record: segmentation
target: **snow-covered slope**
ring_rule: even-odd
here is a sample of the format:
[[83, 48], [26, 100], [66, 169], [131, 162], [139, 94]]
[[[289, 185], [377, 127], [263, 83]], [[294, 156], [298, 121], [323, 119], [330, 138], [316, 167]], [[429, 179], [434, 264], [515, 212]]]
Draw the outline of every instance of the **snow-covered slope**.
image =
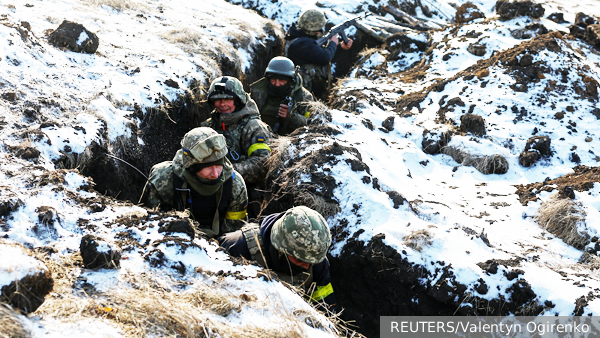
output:
[[[15, 325], [2, 328], [11, 331], [17, 326], [34, 337], [198, 336], [212, 332], [227, 336], [248, 336], [258, 332], [267, 336], [337, 336], [330, 321], [316, 311], [294, 292], [265, 276], [255, 266], [234, 264], [215, 244], [202, 239], [159, 232], [163, 225], [182, 217], [177, 215], [153, 214], [142, 208], [107, 197], [92, 189], [91, 179], [80, 175], [77, 171], [56, 168], [60, 158], [83, 159], [93, 143], [109, 148], [130, 139], [143, 143], [136, 133], [140, 121], [133, 111], [145, 112], [182, 97], [193, 82], [202, 88], [224, 72], [237, 76], [256, 67], [252, 58], [281, 35], [279, 27], [274, 23], [240, 7], [222, 1], [204, 2], [174, 1], [159, 3], [155, 1], [0, 1], [0, 38], [3, 53], [0, 57], [0, 136], [2, 143], [0, 154], [0, 234], [6, 242], [0, 244], [0, 289], [49, 267], [55, 287], [38, 310], [26, 317], [3, 311]], [[100, 46], [95, 54], [82, 54], [59, 49], [47, 43], [47, 30], [56, 29], [63, 20], [78, 22], [99, 36]], [[88, 233], [115, 243], [123, 250], [119, 270], [84, 270], [79, 253], [81, 238]], [[18, 248], [7, 243], [20, 243], [34, 250], [36, 258], [15, 253]]]
[[[497, 20], [493, 0], [472, 1], [487, 17], [463, 25], [451, 24], [438, 31], [409, 33], [409, 37], [427, 47], [399, 53], [393, 44], [365, 52], [347, 78], [339, 81], [330, 101], [332, 120], [289, 139], [285, 165], [297, 164], [311, 156], [320, 161], [299, 168], [298, 183], [325, 201], [334, 238], [331, 254], [333, 286], [348, 319], [357, 319], [365, 332], [373, 333], [379, 315], [424, 314], [509, 314], [562, 315], [600, 313], [597, 244], [599, 234], [600, 184], [587, 167], [596, 167], [600, 158], [595, 149], [600, 137], [597, 90], [589, 89], [600, 82], [600, 53], [583, 41], [567, 34], [577, 12], [600, 16], [598, 1], [537, 1], [547, 9], [542, 19], [519, 17], [506, 21]], [[90, 179], [56, 166], [84, 164], [95, 142], [110, 150], [125, 149], [133, 142], [146, 155], [140, 125], [159, 104], [172, 104], [193, 87], [200, 90], [216, 75], [256, 72], [254, 55], [281, 36], [280, 26], [289, 27], [301, 11], [318, 5], [301, 1], [160, 2], [152, 0], [34, 1], [19, 3], [0, 1], [0, 33], [4, 54], [0, 56], [0, 134], [3, 144], [0, 155], [0, 236], [33, 249], [55, 278], [55, 288], [38, 310], [27, 317], [13, 315], [34, 336], [115, 336], [175, 334], [180, 326], [217, 331], [224, 335], [249, 335], [266, 328], [266, 336], [304, 336], [335, 335], [328, 320], [279, 283], [266, 281], [257, 267], [235, 264], [211, 242], [185, 236], [167, 236], [159, 229], [182, 216], [159, 214], [94, 192]], [[580, 214], [575, 230], [588, 241], [578, 248], [543, 229], [538, 220], [540, 207], [566, 185], [574, 186], [574, 203]], [[100, 49], [92, 55], [63, 51], [48, 44], [45, 31], [56, 28], [64, 20], [77, 21], [100, 36]], [[78, 254], [81, 237], [91, 233], [116, 243], [123, 250], [120, 270], [83, 270]], [[333, 24], [370, 10], [394, 20], [379, 9], [388, 1], [319, 1]], [[406, 1], [398, 5], [419, 18], [441, 24], [454, 17], [452, 2], [428, 0], [421, 7]], [[196, 313], [171, 328], [128, 319], [153, 307]], [[548, 136], [552, 153], [526, 168], [518, 160], [531, 136]], [[506, 173], [486, 175], [458, 158], [466, 154], [473, 158], [501, 155], [507, 165]], [[461, 118], [468, 112], [485, 119], [485, 136], [461, 130]], [[552, 32], [518, 40], [516, 31], [540, 23]], [[430, 141], [446, 140], [444, 153], [423, 150]], [[545, 18], [553, 12], [562, 12], [568, 23], [557, 24]], [[485, 53], [479, 57], [468, 51], [472, 44], [485, 45]], [[256, 9], [277, 24], [233, 3]], [[585, 175], [587, 180], [563, 178], [566, 174]], [[144, 306], [132, 307], [141, 296]], [[211, 298], [209, 305], [194, 301]]]

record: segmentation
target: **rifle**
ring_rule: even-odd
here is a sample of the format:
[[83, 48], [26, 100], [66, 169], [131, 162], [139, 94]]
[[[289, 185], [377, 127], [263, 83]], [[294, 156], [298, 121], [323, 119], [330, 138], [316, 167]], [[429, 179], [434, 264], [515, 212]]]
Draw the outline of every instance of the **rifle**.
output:
[[320, 46], [324, 44], [331, 39], [334, 35], [339, 34], [345, 43], [347, 43], [350, 41], [346, 35], [344, 30], [349, 27], [354, 25], [357, 21], [365, 18], [372, 13], [366, 13], [362, 16], [358, 16], [352, 19], [349, 19], [340, 24], [333, 27], [331, 29], [327, 34], [316, 40], [317, 44]]
[[[286, 120], [282, 118], [278, 116], [277, 115], [277, 120], [278, 122], [274, 124], [273, 131], [277, 134], [279, 134], [279, 130], [282, 125], [283, 125], [285, 121]], [[293, 102], [291, 96], [291, 92], [282, 102], [282, 104], [286, 104], [288, 107], [288, 114], [292, 114], [291, 113]]]

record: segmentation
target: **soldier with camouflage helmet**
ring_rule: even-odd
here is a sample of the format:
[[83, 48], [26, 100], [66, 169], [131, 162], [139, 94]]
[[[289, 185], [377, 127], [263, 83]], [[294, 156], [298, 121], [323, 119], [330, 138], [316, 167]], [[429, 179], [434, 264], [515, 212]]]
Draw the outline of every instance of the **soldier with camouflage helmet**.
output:
[[251, 97], [256, 103], [261, 114], [261, 119], [272, 128], [274, 132], [280, 135], [287, 135], [299, 127], [306, 126], [310, 112], [306, 103], [314, 101], [312, 94], [302, 86], [302, 79], [297, 73], [294, 65], [292, 61], [285, 57], [275, 57], [269, 63], [265, 71], [264, 77], [250, 85], [251, 91]]
[[281, 280], [310, 292], [310, 297], [312, 301], [320, 303], [330, 310], [336, 312], [337, 308], [329, 271], [329, 263], [326, 257], [327, 252], [331, 243], [331, 235], [325, 219], [317, 212], [305, 206], [296, 206], [284, 212], [270, 215], [263, 219], [260, 224], [248, 224], [238, 231], [226, 234], [218, 239], [220, 245], [228, 251], [230, 255], [256, 261], [260, 266], [273, 270]]
[[[285, 54], [295, 65], [299, 65], [304, 87], [314, 94], [317, 98], [324, 98], [331, 85], [332, 77], [331, 66], [331, 62], [336, 52], [339, 40], [337, 35], [333, 36], [325, 47], [317, 45], [316, 39], [320, 38], [323, 34], [326, 21], [325, 15], [319, 10], [315, 9], [310, 9], [301, 13], [298, 22], [290, 27], [285, 36], [286, 43], [285, 50]], [[343, 50], [351, 48], [353, 42], [350, 38], [348, 44], [342, 42], [340, 46]]]
[[178, 150], [173, 160], [156, 164], [152, 168], [141, 199], [147, 207], [165, 210], [174, 209], [180, 211], [187, 211], [190, 217], [199, 223], [199, 229], [210, 237], [214, 237], [240, 229], [247, 218], [247, 205], [248, 201], [245, 183], [241, 175], [235, 170], [226, 156], [228, 152], [225, 138], [210, 128], [199, 127], [191, 130], [183, 138], [181, 142], [182, 149]]
[[264, 176], [263, 163], [271, 152], [268, 142], [273, 136], [267, 125], [261, 121], [259, 112], [255, 102], [246, 94], [240, 81], [234, 77], [224, 76], [214, 80], [211, 84], [207, 95], [208, 102], [215, 108], [211, 114], [211, 118], [200, 124], [205, 127], [209, 127], [225, 137], [229, 152], [227, 156], [232, 163], [237, 172], [241, 174], [246, 182], [252, 184], [261, 182]]

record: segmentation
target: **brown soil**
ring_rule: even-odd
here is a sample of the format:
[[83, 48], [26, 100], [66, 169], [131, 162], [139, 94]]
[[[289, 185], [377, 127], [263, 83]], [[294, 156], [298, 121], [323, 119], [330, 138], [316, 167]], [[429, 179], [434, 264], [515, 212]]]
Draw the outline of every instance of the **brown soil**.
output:
[[[551, 192], [555, 190], [558, 190], [560, 194], [564, 194], [564, 197], [568, 197], [570, 189], [566, 188], [569, 187], [576, 192], [583, 192], [593, 188], [595, 182], [600, 182], [600, 167], [589, 167], [581, 165], [573, 168], [575, 172], [552, 180], [546, 180], [543, 182], [534, 183], [525, 185], [516, 185], [517, 193], [519, 197], [519, 201], [524, 205], [531, 201], [536, 201], [540, 198], [538, 196], [541, 191]], [[553, 187], [554, 184], [558, 187]]]

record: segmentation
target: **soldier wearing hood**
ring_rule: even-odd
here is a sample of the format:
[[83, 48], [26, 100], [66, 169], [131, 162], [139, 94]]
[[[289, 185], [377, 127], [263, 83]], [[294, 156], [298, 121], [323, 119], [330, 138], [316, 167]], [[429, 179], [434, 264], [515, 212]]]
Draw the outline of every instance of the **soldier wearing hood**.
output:
[[180, 211], [188, 211], [189, 217], [199, 223], [199, 229], [210, 237], [215, 237], [241, 228], [247, 218], [247, 207], [248, 201], [245, 183], [242, 177], [233, 167], [230, 161], [226, 158], [227, 148], [225, 138], [209, 128], [195, 128], [186, 134], [181, 141], [182, 148], [178, 150], [173, 160], [153, 165], [141, 199], [147, 207], [153, 208], [158, 207], [164, 210], [174, 209]]
[[274, 136], [267, 125], [261, 121], [259, 112], [255, 102], [244, 91], [241, 82], [234, 77], [224, 76], [214, 80], [211, 84], [208, 94], [208, 101], [214, 108], [210, 118], [200, 125], [209, 127], [225, 137], [229, 152], [227, 156], [232, 163], [235, 170], [241, 174], [246, 182], [252, 184], [260, 184], [264, 177], [263, 163], [272, 151], [267, 142]]
[[274, 132], [280, 135], [287, 135], [299, 127], [305, 126], [310, 115], [307, 104], [309, 102], [314, 101], [312, 94], [302, 86], [302, 78], [297, 74], [294, 64], [290, 59], [283, 57], [275, 57], [269, 63], [265, 71], [264, 77], [251, 85], [251, 97], [256, 103], [260, 112], [262, 121], [271, 127]]
[[329, 263], [326, 257], [327, 252], [331, 243], [331, 236], [329, 228], [323, 216], [317, 212], [305, 206], [298, 206], [290, 209], [285, 212], [269, 215], [258, 224], [250, 223], [238, 231], [226, 234], [218, 239], [219, 244], [228, 251], [230, 255], [254, 261], [264, 268], [270, 269], [276, 273], [279, 279], [292, 285], [303, 289], [313, 302], [319, 303], [328, 310], [336, 312], [337, 307], [329, 271]]
[[[331, 62], [336, 52], [339, 40], [337, 35], [333, 36], [326, 46], [319, 46], [315, 40], [319, 38], [323, 35], [326, 22], [325, 16], [320, 10], [313, 9], [302, 12], [297, 23], [292, 25], [287, 32], [285, 37], [286, 43], [285, 50], [285, 54], [295, 65], [299, 65], [304, 87], [312, 93], [318, 98], [323, 98], [331, 86], [332, 77]], [[342, 49], [347, 49], [351, 48], [353, 41], [349, 40], [348, 44], [342, 42], [340, 45]]]

